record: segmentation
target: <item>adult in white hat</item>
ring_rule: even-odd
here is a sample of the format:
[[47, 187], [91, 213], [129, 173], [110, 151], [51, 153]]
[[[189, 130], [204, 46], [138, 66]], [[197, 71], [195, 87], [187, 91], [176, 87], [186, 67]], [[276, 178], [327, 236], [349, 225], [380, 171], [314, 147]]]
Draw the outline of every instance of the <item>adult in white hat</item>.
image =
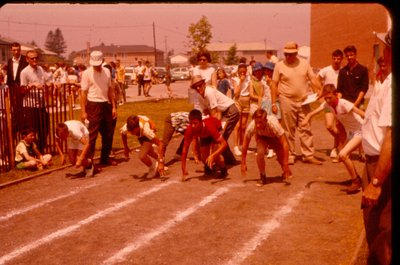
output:
[[370, 98], [365, 114], [365, 118], [362, 127], [362, 144], [366, 157], [364, 174], [362, 177], [363, 190], [362, 203], [364, 219], [364, 223], [369, 251], [368, 264], [392, 264], [392, 248], [391, 244], [392, 240], [392, 196], [391, 192], [392, 166], [392, 75], [391, 71], [392, 63], [392, 33], [390, 29], [384, 38], [377, 37], [385, 44], [383, 55], [385, 64], [388, 70], [387, 75], [380, 89], [375, 89]]
[[301, 105], [306, 98], [309, 88], [309, 81], [314, 91], [320, 90], [320, 84], [309, 63], [304, 59], [297, 57], [298, 51], [298, 45], [294, 42], [288, 42], [284, 47], [284, 55], [285, 59], [276, 63], [272, 78], [271, 96], [272, 106], [272, 112], [276, 114], [278, 110], [275, 102], [279, 100], [281, 110], [282, 118], [281, 122], [283, 127], [287, 133], [289, 146], [289, 164], [295, 164], [295, 134], [298, 130], [300, 142], [300, 149], [302, 154], [303, 162], [309, 163], [321, 166], [322, 162], [314, 157], [313, 135], [312, 135], [310, 123], [300, 125], [304, 119], [306, 114], [310, 111], [309, 105]]
[[114, 92], [111, 83], [111, 74], [109, 70], [104, 69], [102, 65], [104, 61], [103, 52], [94, 50], [90, 53], [90, 67], [83, 72], [81, 83], [81, 119], [89, 121], [89, 147], [88, 157], [92, 159], [94, 155], [96, 141], [99, 131], [102, 137], [102, 145], [100, 163], [102, 165], [116, 165], [116, 162], [110, 159], [109, 156], [112, 148], [113, 124], [113, 119], [116, 118], [116, 107], [114, 97]]

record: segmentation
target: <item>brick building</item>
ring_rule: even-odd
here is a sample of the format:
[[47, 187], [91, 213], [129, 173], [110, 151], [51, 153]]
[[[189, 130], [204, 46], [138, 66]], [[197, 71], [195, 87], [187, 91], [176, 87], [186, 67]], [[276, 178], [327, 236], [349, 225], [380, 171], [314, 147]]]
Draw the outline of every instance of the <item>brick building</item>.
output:
[[[383, 47], [377, 39], [373, 32], [382, 33], [387, 32], [391, 25], [390, 13], [383, 5], [377, 4], [362, 4], [364, 3], [342, 4], [311, 4], [311, 26], [310, 35], [311, 57], [310, 63], [315, 68], [321, 68], [331, 63], [331, 54], [333, 50], [338, 49], [342, 50], [348, 45], [354, 45], [357, 49], [357, 57], [359, 62], [368, 67], [371, 74], [376, 66], [376, 60], [382, 55]], [[345, 59], [343, 65], [347, 62]]]

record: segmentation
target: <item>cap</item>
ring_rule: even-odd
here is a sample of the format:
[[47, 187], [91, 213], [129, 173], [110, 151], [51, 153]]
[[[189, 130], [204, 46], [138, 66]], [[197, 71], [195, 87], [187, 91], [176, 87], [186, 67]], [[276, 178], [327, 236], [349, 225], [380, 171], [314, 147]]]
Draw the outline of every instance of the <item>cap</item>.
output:
[[263, 63], [257, 62], [253, 65], [252, 70], [254, 72], [259, 70], [263, 70], [264, 66], [261, 64]]
[[283, 52], [286, 53], [297, 53], [298, 51], [298, 47], [297, 43], [293, 42], [287, 42], [284, 47], [284, 48]]
[[264, 67], [266, 69], [273, 71], [275, 66], [275, 64], [271, 62], [267, 62]]
[[98, 66], [102, 65], [103, 61], [103, 53], [100, 51], [92, 51], [90, 55], [90, 60], [89, 62], [91, 66]]
[[386, 34], [382, 33], [378, 33], [374, 32], [375, 36], [386, 45], [390, 47], [391, 47], [392, 41], [392, 29], [389, 29], [389, 30]]
[[193, 77], [191, 86], [189, 86], [193, 89], [196, 89], [198, 85], [199, 85], [204, 82], [205, 82], [205, 79], [201, 78], [203, 77], [199, 75], [197, 75]]

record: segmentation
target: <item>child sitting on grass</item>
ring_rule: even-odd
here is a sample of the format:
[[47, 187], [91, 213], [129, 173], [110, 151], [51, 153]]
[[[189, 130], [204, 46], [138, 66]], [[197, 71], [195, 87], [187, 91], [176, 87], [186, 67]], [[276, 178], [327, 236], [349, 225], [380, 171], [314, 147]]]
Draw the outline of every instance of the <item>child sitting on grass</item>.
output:
[[52, 155], [48, 154], [42, 155], [38, 149], [35, 143], [36, 137], [36, 132], [31, 128], [20, 131], [23, 138], [18, 144], [16, 148], [15, 160], [17, 169], [27, 169], [34, 170], [38, 169], [41, 170], [51, 164]]
[[127, 121], [120, 130], [123, 143], [125, 151], [124, 152], [126, 158], [129, 159], [130, 150], [128, 146], [127, 139], [128, 132], [132, 135], [137, 136], [139, 143], [140, 141], [141, 147], [139, 153], [139, 158], [149, 169], [147, 177], [157, 177], [158, 161], [158, 153], [153, 149], [153, 144], [160, 145], [160, 140], [156, 135], [156, 131], [154, 122], [145, 116], [139, 115], [133, 115], [128, 117]]

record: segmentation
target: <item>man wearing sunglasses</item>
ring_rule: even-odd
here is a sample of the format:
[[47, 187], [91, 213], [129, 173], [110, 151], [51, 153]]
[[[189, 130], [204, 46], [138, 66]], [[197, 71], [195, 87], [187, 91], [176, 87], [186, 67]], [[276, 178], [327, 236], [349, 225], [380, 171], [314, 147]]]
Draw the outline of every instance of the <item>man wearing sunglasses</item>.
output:
[[38, 133], [38, 143], [37, 143], [39, 151], [43, 153], [47, 143], [47, 137], [49, 129], [49, 114], [47, 111], [45, 103], [46, 83], [51, 80], [46, 80], [47, 75], [41, 66], [38, 65], [38, 53], [34, 50], [29, 50], [26, 55], [26, 60], [30, 64], [21, 71], [21, 86], [24, 88], [25, 94], [23, 101], [23, 105], [27, 121], [32, 121], [34, 130]]

